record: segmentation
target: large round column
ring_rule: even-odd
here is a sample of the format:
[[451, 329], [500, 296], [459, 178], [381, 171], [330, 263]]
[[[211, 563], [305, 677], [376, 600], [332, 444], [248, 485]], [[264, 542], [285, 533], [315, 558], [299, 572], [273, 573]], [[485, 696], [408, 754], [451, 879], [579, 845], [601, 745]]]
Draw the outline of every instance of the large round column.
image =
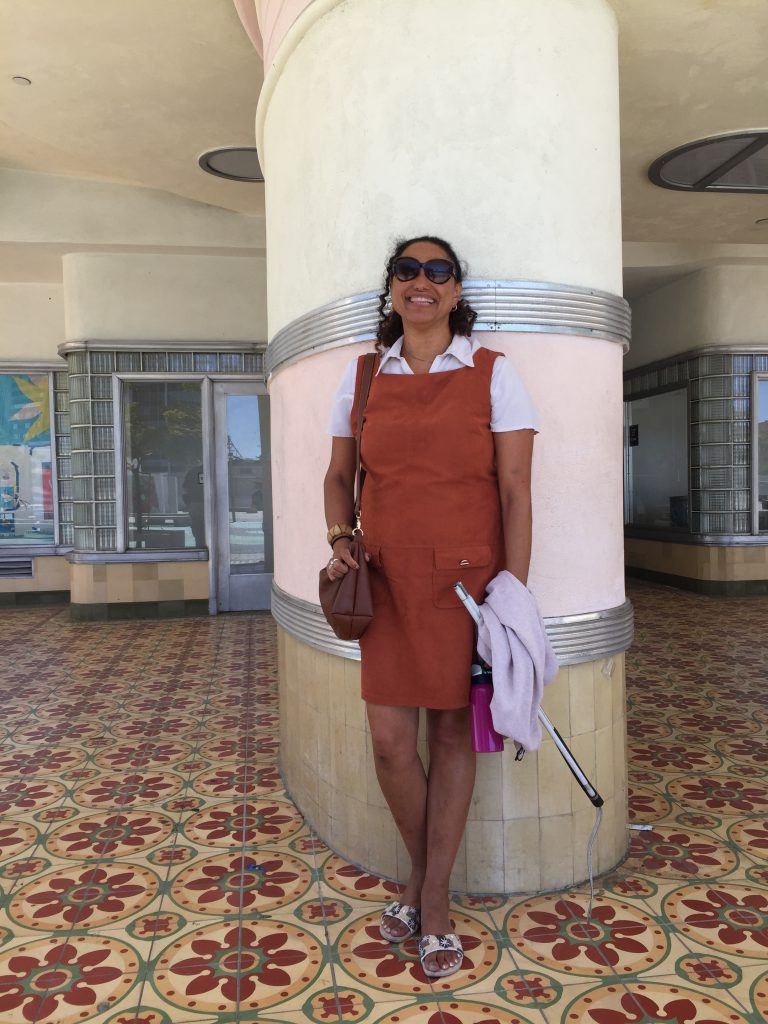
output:
[[[625, 721], [622, 653], [631, 638], [631, 613], [623, 591], [621, 491], [621, 357], [628, 334], [628, 315], [621, 291], [617, 52], [615, 17], [604, 0], [487, 0], [413, 4], [408, 0], [315, 0], [277, 40], [269, 1], [261, 0], [259, 15], [270, 27], [271, 52], [257, 119], [258, 144], [267, 183], [268, 292], [273, 439], [276, 565], [273, 610], [281, 631], [282, 769], [291, 794], [324, 839], [351, 860], [390, 876], [404, 877], [407, 865], [374, 776], [359, 689], [357, 650], [334, 639], [318, 610], [316, 572], [326, 557], [321, 483], [331, 445], [324, 429], [333, 392], [345, 362], [369, 348], [385, 256], [396, 237], [427, 233], [446, 236], [470, 265], [466, 293], [479, 312], [478, 330], [488, 347], [507, 353], [524, 378], [541, 412], [542, 429], [535, 446], [533, 558], [530, 581], [564, 667], [545, 696], [544, 706], [607, 801], [595, 854], [596, 871], [608, 870], [623, 856], [626, 845]], [[473, 891], [525, 891], [569, 885], [587, 874], [585, 846], [595, 813], [549, 740], [516, 765], [511, 744], [503, 755], [480, 756], [477, 788], [452, 884]]]

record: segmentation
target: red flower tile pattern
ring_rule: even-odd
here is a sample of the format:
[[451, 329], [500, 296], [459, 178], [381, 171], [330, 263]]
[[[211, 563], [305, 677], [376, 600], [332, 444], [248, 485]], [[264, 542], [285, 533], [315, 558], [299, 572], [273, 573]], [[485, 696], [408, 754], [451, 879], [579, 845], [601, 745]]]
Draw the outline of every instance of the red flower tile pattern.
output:
[[505, 923], [505, 927], [516, 950], [523, 956], [547, 968], [577, 975], [606, 976], [617, 974], [635, 974], [662, 960], [667, 952], [667, 939], [663, 929], [657, 926], [649, 915], [626, 903], [606, 897], [596, 898], [589, 918], [584, 900], [560, 895], [545, 895], [530, 898], [510, 911]]
[[569, 1024], [663, 1024], [750, 1024], [749, 1020], [736, 1009], [709, 995], [704, 995], [690, 988], [651, 983], [630, 985], [626, 988], [619, 986], [608, 986], [578, 997], [567, 1009], [562, 1019]]
[[629, 870], [654, 876], [673, 878], [718, 878], [730, 873], [737, 867], [738, 859], [728, 846], [709, 835], [680, 829], [675, 827], [655, 826], [652, 831], [633, 832], [628, 858], [625, 865]]
[[303, 821], [293, 804], [274, 800], [261, 802], [251, 801], [231, 801], [209, 806], [192, 816], [185, 825], [185, 835], [199, 845], [233, 847], [280, 840], [292, 835], [302, 827]]
[[153, 811], [127, 811], [123, 812], [98, 812], [78, 818], [54, 830], [45, 840], [45, 845], [49, 852], [62, 858], [83, 860], [107, 857], [117, 857], [146, 851], [163, 842], [171, 833], [173, 826], [172, 821], [166, 816]]
[[140, 962], [133, 949], [125, 943], [109, 937], [78, 936], [68, 939], [62, 937], [29, 941], [20, 946], [0, 949], [0, 1019], [6, 1024], [72, 1024], [92, 1016], [99, 1005], [109, 1006], [128, 992], [134, 984]]
[[75, 790], [74, 799], [80, 806], [90, 808], [121, 808], [136, 805], [152, 804], [169, 798], [181, 790], [183, 782], [179, 776], [169, 772], [130, 772], [111, 775], [103, 775]]
[[684, 887], [667, 895], [664, 906], [666, 915], [691, 939], [730, 955], [757, 957], [763, 959], [768, 958], [768, 891], [753, 890], [739, 885], [714, 884], [710, 887], [703, 885]]
[[156, 874], [148, 869], [118, 862], [101, 862], [97, 865], [85, 867], [76, 866], [41, 876], [17, 891], [9, 905], [9, 917], [24, 927], [54, 931], [111, 926], [114, 922], [136, 913], [153, 900], [158, 890], [160, 881]]
[[[175, 1020], [290, 1021], [431, 1024], [577, 1024], [742, 1022], [744, 1007], [768, 1019], [768, 978], [763, 899], [768, 893], [766, 830], [768, 692], [761, 644], [768, 633], [768, 603], [764, 599], [724, 601], [641, 584], [631, 588], [638, 640], [627, 656], [632, 821], [654, 825], [649, 832], [631, 832], [633, 858], [597, 881], [599, 897], [588, 921], [584, 889], [551, 897], [460, 896], [453, 904], [457, 928], [467, 939], [469, 966], [454, 977], [430, 982], [419, 973], [414, 939], [397, 949], [382, 942], [376, 928], [381, 907], [400, 887], [346, 863], [306, 829], [285, 793], [276, 763], [279, 747], [275, 629], [266, 615], [135, 623], [71, 624], [63, 610], [5, 611], [3, 636], [19, 652], [0, 687], [5, 735], [0, 752], [0, 870], [5, 906], [0, 912], [0, 973], [8, 980], [10, 955], [35, 958], [26, 992], [18, 972], [0, 988], [1, 1024], [170, 1024]], [[334, 960], [336, 988], [330, 986], [324, 958]], [[522, 914], [517, 926], [504, 928], [511, 911]]]
[[[380, 912], [356, 917], [339, 934], [336, 944], [339, 964], [349, 977], [374, 989], [389, 993], [415, 994], [430, 991], [430, 981], [423, 972], [418, 957], [418, 936], [398, 944], [392, 944], [383, 939], [379, 930]], [[463, 914], [452, 913], [453, 930], [458, 934], [465, 952], [465, 958], [461, 975], [435, 981], [435, 989], [450, 989], [455, 985], [462, 987], [476, 983], [490, 974], [499, 961], [499, 950], [490, 932], [475, 919]]]
[[181, 937], [161, 953], [154, 982], [164, 998], [173, 1005], [196, 1014], [230, 1011], [239, 1005], [241, 1014], [274, 1006], [299, 993], [319, 975], [324, 954], [313, 936], [291, 924], [273, 920], [263, 920], [241, 925], [212, 924]]
[[705, 812], [711, 811], [723, 815], [743, 815], [758, 811], [768, 811], [768, 785], [741, 779], [726, 775], [695, 775], [673, 780], [668, 783], [667, 791], [677, 802], [689, 808], [698, 808]]
[[234, 914], [265, 914], [292, 902], [305, 894], [311, 885], [310, 871], [304, 862], [288, 855], [266, 854], [259, 852], [244, 854], [239, 852], [195, 862], [176, 875], [171, 888], [172, 897], [188, 916], [195, 913], [220, 916]]

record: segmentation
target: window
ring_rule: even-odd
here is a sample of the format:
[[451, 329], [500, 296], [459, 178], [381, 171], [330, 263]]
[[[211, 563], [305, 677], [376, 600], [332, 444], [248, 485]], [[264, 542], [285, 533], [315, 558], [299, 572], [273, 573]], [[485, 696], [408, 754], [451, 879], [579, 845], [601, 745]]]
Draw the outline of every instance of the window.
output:
[[688, 462], [687, 391], [682, 388], [643, 398], [635, 399], [626, 403], [626, 484], [625, 503], [627, 523], [636, 526], [689, 531], [688, 488]]
[[768, 533], [768, 378], [757, 378], [756, 399], [756, 455], [755, 459], [757, 531], [761, 533]]
[[205, 543], [202, 438], [202, 408], [200, 383], [187, 381], [131, 382], [124, 383], [123, 410], [125, 493], [127, 540], [128, 549], [170, 549], [203, 547]]
[[48, 374], [31, 375], [0, 373], [0, 541], [1, 545], [26, 544], [55, 544], [54, 494], [50, 421], [50, 383]]

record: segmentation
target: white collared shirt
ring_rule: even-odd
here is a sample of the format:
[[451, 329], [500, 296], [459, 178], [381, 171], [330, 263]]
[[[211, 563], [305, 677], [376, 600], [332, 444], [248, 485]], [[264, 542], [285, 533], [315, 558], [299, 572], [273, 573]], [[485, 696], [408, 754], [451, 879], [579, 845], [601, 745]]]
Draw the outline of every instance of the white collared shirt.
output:
[[[494, 362], [490, 387], [491, 409], [490, 429], [494, 432], [528, 429], [539, 430], [537, 413], [521, 379], [510, 362], [504, 356]], [[355, 358], [347, 366], [337, 390], [329, 419], [327, 433], [337, 437], [353, 437], [350, 421], [354, 398], [357, 363]], [[474, 366], [473, 355], [481, 345], [475, 338], [455, 334], [448, 348], [435, 358], [428, 373], [444, 372]], [[380, 358], [378, 373], [414, 374], [402, 353], [402, 336]]]

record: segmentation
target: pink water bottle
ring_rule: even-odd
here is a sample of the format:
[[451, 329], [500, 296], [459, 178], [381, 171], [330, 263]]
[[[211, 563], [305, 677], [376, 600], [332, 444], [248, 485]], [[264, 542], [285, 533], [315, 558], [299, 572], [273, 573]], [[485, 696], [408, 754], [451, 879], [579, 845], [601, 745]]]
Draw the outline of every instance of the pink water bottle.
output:
[[470, 708], [470, 720], [473, 752], [480, 753], [499, 752], [503, 750], [504, 738], [494, 728], [490, 707], [493, 694], [492, 675], [490, 669], [484, 669], [480, 664], [472, 664], [471, 669]]

